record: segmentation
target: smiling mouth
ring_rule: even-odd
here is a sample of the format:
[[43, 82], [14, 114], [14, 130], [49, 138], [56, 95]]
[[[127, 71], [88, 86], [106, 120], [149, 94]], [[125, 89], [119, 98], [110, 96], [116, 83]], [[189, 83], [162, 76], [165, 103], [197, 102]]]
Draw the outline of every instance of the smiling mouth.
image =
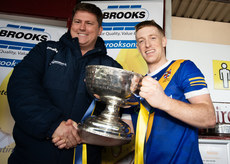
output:
[[80, 36], [87, 36], [87, 34], [79, 33], [77, 34]]
[[153, 53], [156, 51], [154, 50], [149, 50], [145, 52], [146, 54]]

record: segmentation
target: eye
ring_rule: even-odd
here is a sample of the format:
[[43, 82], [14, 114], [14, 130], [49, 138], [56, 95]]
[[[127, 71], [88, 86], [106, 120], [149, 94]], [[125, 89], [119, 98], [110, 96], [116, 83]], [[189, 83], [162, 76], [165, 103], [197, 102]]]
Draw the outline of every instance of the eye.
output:
[[88, 25], [93, 25], [93, 23], [91, 22], [87, 22]]
[[139, 40], [138, 43], [140, 44], [144, 42], [143, 40]]
[[152, 40], [155, 40], [157, 38], [155, 37], [151, 37]]
[[74, 23], [79, 24], [81, 22], [78, 20], [74, 20]]

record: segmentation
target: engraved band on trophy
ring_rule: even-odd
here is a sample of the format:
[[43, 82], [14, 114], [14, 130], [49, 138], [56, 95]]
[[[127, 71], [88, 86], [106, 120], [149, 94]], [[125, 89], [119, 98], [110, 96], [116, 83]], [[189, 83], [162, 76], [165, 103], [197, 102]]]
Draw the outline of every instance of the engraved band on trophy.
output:
[[113, 146], [125, 144], [131, 141], [133, 135], [130, 131], [130, 127], [124, 122], [123, 122], [119, 116], [119, 110], [121, 106], [125, 105], [130, 98], [133, 93], [138, 93], [140, 81], [142, 80], [143, 76], [140, 74], [118, 68], [100, 65], [90, 65], [86, 67], [86, 85], [89, 93], [92, 95], [96, 94], [100, 96], [100, 100], [106, 104], [106, 107], [99, 116], [91, 116], [85, 119], [83, 123], [78, 125], [78, 127], [80, 130], [80, 136], [84, 139], [85, 143], [104, 146]]

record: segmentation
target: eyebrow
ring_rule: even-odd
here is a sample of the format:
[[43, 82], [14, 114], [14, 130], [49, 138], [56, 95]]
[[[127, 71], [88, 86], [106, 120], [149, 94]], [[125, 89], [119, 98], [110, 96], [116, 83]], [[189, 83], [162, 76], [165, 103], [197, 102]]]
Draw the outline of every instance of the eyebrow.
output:
[[[155, 34], [149, 34], [151, 35], [147, 35], [151, 37], [152, 36], [158, 36]], [[142, 39], [144, 39], [144, 37], [139, 37], [141, 38], [137, 38], [137, 40]]]

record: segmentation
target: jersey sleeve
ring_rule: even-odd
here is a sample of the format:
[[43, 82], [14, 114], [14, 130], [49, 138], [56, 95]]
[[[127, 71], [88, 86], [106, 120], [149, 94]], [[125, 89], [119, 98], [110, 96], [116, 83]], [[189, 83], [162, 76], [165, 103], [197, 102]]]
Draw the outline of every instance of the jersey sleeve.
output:
[[181, 64], [181, 67], [178, 73], [178, 76], [180, 84], [179, 83], [180, 87], [184, 90], [184, 92], [186, 99], [200, 95], [205, 94], [209, 94], [206, 81], [204, 76], [200, 70], [192, 61], [188, 60]]

